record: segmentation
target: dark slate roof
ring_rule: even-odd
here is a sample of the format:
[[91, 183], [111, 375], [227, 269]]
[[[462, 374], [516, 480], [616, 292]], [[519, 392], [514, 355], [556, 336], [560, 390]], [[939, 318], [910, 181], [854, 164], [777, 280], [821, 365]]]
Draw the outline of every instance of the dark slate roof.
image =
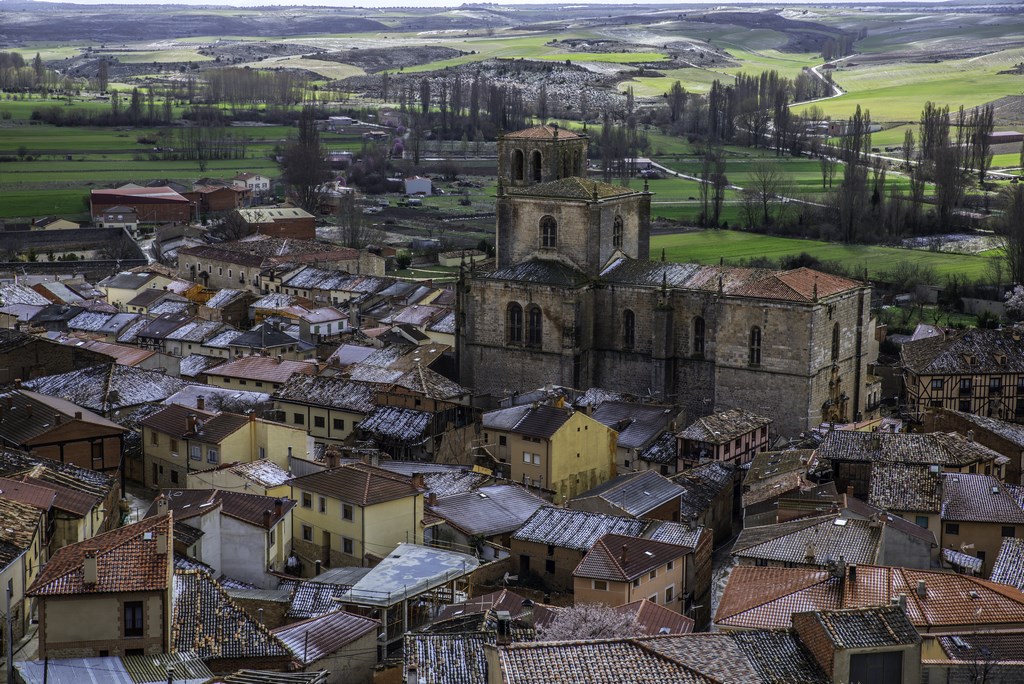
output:
[[[1007, 682], [1020, 681], [1021, 663], [1024, 659], [1024, 631], [1005, 631], [994, 632], [986, 631], [944, 635], [936, 637], [950, 659], [965, 664], [968, 669], [959, 671], [969, 676], [978, 671], [993, 673]], [[1004, 661], [1009, 661], [1017, 665], [1005, 665]], [[972, 681], [965, 678], [959, 681]]]
[[443, 518], [451, 525], [471, 536], [478, 535], [485, 537], [511, 532], [517, 529], [546, 502], [517, 484], [501, 484], [481, 487], [473, 491], [440, 498], [428, 508], [433, 514]]
[[572, 410], [558, 408], [545, 404], [535, 406], [527, 405], [491, 411], [483, 415], [483, 428], [502, 431], [506, 431], [533, 437], [550, 438], [567, 422], [572, 415]]
[[956, 416], [1006, 440], [1024, 449], [1024, 425], [1019, 424], [984, 416], [962, 412], [953, 412]]
[[[168, 509], [172, 511], [176, 522], [188, 520], [202, 513], [212, 507], [219, 508], [223, 514], [249, 524], [267, 529], [271, 528], [295, 506], [295, 500], [224, 490], [192, 489], [165, 489], [161, 495], [167, 499]], [[145, 517], [156, 515], [159, 508], [159, 498], [149, 508]], [[265, 525], [264, 512], [271, 512], [269, 526]], [[276, 505], [279, 500], [281, 504], [281, 513], [277, 514]]]
[[450, 684], [488, 684], [487, 665], [484, 644], [495, 644], [495, 633], [488, 631], [475, 631], [449, 634], [434, 634], [406, 633], [404, 655], [406, 668], [415, 667], [420, 681]]
[[622, 535], [608, 534], [600, 538], [588, 552], [573, 571], [575, 577], [602, 579], [617, 582], [629, 582], [641, 576], [689, 553], [693, 549], [668, 543]]
[[815, 611], [794, 614], [794, 622], [801, 615], [818, 624], [835, 649], [841, 650], [918, 644], [921, 638], [913, 624], [909, 621], [905, 612], [900, 606], [884, 606], [833, 611]]
[[320, 582], [313, 579], [303, 581], [285, 581], [280, 584], [282, 588], [290, 587], [294, 589], [291, 599], [287, 617], [305, 619], [317, 617], [337, 611], [341, 605], [339, 601], [348, 593], [352, 585], [347, 584]]
[[891, 433], [883, 432], [871, 433], [837, 430], [827, 434], [817, 451], [819, 459], [846, 461], [874, 462], [881, 461], [925, 465], [936, 464], [949, 467], [962, 467], [985, 461], [1002, 462], [1005, 457], [956, 433]]
[[174, 572], [174, 600], [171, 645], [177, 651], [193, 651], [203, 659], [241, 659], [289, 657], [290, 653], [283, 643], [262, 624], [236, 605], [221, 586], [207, 573], [196, 570]]
[[775, 684], [823, 684], [832, 681], [821, 669], [813, 657], [800, 642], [797, 636], [790, 631], [774, 630], [752, 630], [733, 633], [733, 637], [763, 682]]
[[359, 423], [359, 430], [371, 434], [376, 438], [391, 442], [397, 442], [405, 444], [419, 444], [427, 437], [427, 432], [433, 417], [432, 413], [413, 409], [391, 406], [381, 406], [374, 409], [364, 420]]
[[675, 417], [679, 414], [679, 410], [671, 407], [620, 401], [605, 401], [591, 414], [592, 418], [618, 432], [617, 445], [622, 448], [633, 449], [644, 449], [658, 438], [664, 431], [669, 430]]
[[943, 481], [943, 500], [941, 516], [943, 521], [962, 522], [984, 522], [1001, 523], [1007, 525], [1024, 525], [1024, 511], [1014, 498], [1009, 494], [998, 480], [990, 475], [955, 473], [945, 473]]
[[19, 478], [28, 477], [33, 482], [73, 490], [92, 499], [104, 499], [117, 483], [115, 479], [102, 473], [70, 464], [65, 464], [14, 450], [2, 450], [0, 454], [0, 475]]
[[678, 441], [674, 433], [665, 433], [652, 443], [637, 456], [642, 460], [652, 463], [664, 465], [676, 465], [678, 457]]
[[295, 488], [333, 497], [343, 501], [364, 506], [417, 495], [419, 491], [412, 483], [411, 478], [395, 474], [385, 470], [360, 463], [353, 463], [295, 478], [289, 483]]
[[374, 399], [375, 391], [373, 387], [367, 384], [349, 381], [339, 377], [303, 375], [299, 374], [292, 376], [282, 387], [275, 392], [275, 398], [284, 401], [327, 407], [366, 414], [372, 412], [375, 407]]
[[527, 282], [547, 284], [566, 287], [577, 287], [585, 284], [588, 280], [587, 275], [574, 266], [558, 260], [537, 258], [527, 260], [481, 275], [480, 277], [493, 280], [504, 280], [516, 282]]
[[[579, 495], [576, 500], [598, 497], [629, 515], [639, 517], [655, 508], [686, 494], [687, 490], [651, 469], [639, 472], [621, 475]], [[572, 501], [567, 506], [573, 507]]]
[[931, 473], [928, 466], [876, 462], [871, 464], [869, 503], [881, 509], [905, 512], [939, 513], [942, 503], [942, 478], [940, 473]]
[[163, 314], [150, 321], [137, 332], [137, 337], [153, 339], [164, 339], [173, 332], [192, 320], [192, 317], [187, 314], [181, 313], [172, 313], [168, 314]]
[[23, 383], [26, 388], [39, 393], [63, 399], [100, 413], [107, 413], [143, 404], [162, 402], [190, 384], [163, 372], [111, 363], [39, 378]]
[[631, 518], [557, 508], [550, 506], [543, 506], [532, 515], [512, 537], [517, 540], [533, 542], [586, 551], [590, 549], [600, 538], [609, 533], [639, 536], [647, 526], [648, 522]]
[[238, 335], [231, 340], [228, 346], [237, 347], [243, 347], [253, 349], [273, 349], [278, 347], [293, 346], [299, 349], [313, 349], [314, 345], [294, 337], [282, 331], [274, 325], [264, 322], [251, 330]]
[[615, 185], [574, 176], [556, 180], [524, 186], [505, 186], [504, 191], [511, 195], [565, 199], [586, 200], [596, 200], [640, 194], [640, 192], [621, 185]]
[[733, 555], [742, 558], [761, 559], [785, 563], [825, 565], [829, 560], [837, 560], [841, 557], [849, 563], [868, 564], [876, 562], [881, 548], [882, 526], [867, 520], [831, 515], [822, 517], [748, 528], [744, 529], [734, 544]]
[[[54, 429], [56, 417], [59, 413], [63, 422], [77, 421], [94, 429], [93, 432], [114, 435], [125, 432], [123, 428], [97, 414], [64, 399], [40, 394], [27, 390], [10, 390], [0, 394], [0, 441], [13, 446], [31, 445], [34, 440]], [[81, 412], [82, 418], [74, 417]]]
[[732, 486], [733, 472], [730, 467], [716, 461], [712, 461], [674, 475], [670, 479], [684, 489], [685, 493], [681, 498], [681, 517], [700, 517], [707, 508], [724, 489]]
[[1024, 539], [1011, 537], [1004, 537], [997, 557], [990, 576], [992, 581], [1011, 586], [1024, 591]]
[[998, 373], [1024, 373], [1024, 338], [1018, 328], [998, 330], [971, 328], [960, 332], [954, 332], [945, 337], [931, 337], [904, 344], [901, 349], [901, 360], [904, 367], [919, 375], [975, 374]]
[[308, 665], [337, 653], [344, 647], [370, 632], [375, 632], [379, 627], [379, 621], [343, 611], [337, 611], [329, 614], [280, 627], [272, 630], [272, 634], [282, 641], [300, 663]]
[[682, 439], [714, 444], [723, 444], [741, 436], [767, 426], [773, 421], [769, 418], [764, 417], [742, 409], [730, 409], [725, 411], [717, 411], [707, 416], [699, 418], [680, 432], [678, 436]]

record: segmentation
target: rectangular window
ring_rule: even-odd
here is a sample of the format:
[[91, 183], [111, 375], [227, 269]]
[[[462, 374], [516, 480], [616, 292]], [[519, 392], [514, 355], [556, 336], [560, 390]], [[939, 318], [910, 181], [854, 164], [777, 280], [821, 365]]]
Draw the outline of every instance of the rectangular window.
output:
[[538, 454], [533, 454], [533, 464], [536, 465], [540, 465], [540, 455]]
[[276, 540], [275, 530], [271, 529], [269, 532], [269, 546], [273, 546], [275, 544]]
[[342, 518], [345, 520], [352, 521], [354, 518], [354, 510], [352, 505], [348, 504], [342, 504]]
[[344, 430], [344, 419], [335, 418], [333, 421], [333, 429], [338, 430]]
[[1002, 526], [1001, 531], [1001, 537], [1006, 538], [1014, 538], [1016, 535], [1014, 526]]
[[915, 524], [923, 528], [928, 529], [928, 517], [918, 515], [915, 519]]
[[179, 484], [179, 477], [177, 469], [171, 469], [170, 474], [171, 484]]
[[314, 427], [319, 428], [324, 428], [326, 421], [325, 417], [321, 416], [314, 416]]
[[942, 390], [943, 388], [944, 380], [940, 378], [936, 378], [931, 380], [931, 390]]
[[968, 395], [972, 393], [972, 378], [964, 378], [960, 380], [960, 395]]
[[156, 446], [159, 444], [159, 440], [158, 433], [154, 430], [150, 430], [151, 441], [151, 445]]
[[641, 580], [642, 579], [638, 578], [634, 580], [633, 579], [632, 586], [635, 588], [639, 587], [641, 583]]
[[666, 571], [670, 571], [674, 569], [674, 561], [669, 561], [666, 566]]
[[261, 460], [264, 460], [266, 457], [266, 448], [262, 446], [261, 445], [258, 449], [259, 456], [257, 457]]
[[321, 496], [318, 499], [318, 509], [320, 513], [326, 513], [327, 509], [327, 502], [325, 497]]
[[127, 638], [144, 636], [143, 602], [139, 601], [130, 601], [124, 603], [124, 636]]
[[207, 459], [208, 463], [214, 464], [218, 462], [218, 450], [210, 448], [212, 449], [208, 449], [207, 455]]
[[197, 461], [201, 460], [201, 447], [197, 445], [192, 445], [190, 448], [190, 458]]
[[178, 451], [178, 441], [175, 439], [171, 439], [170, 442], [170, 449], [172, 453], [177, 453]]
[[653, 580], [656, 578], [657, 574], [657, 569], [654, 570], [649, 573], [649, 580]]
[[555, 560], [545, 560], [545, 572], [548, 574], [555, 574]]
[[665, 605], [667, 605], [673, 600], [674, 596], [674, 585], [665, 588]]
[[507, 446], [507, 437], [508, 436], [503, 435], [499, 436], [499, 446]]
[[302, 525], [302, 537], [303, 541], [311, 542], [313, 538], [313, 531], [311, 526], [306, 525]]
[[311, 493], [306, 492], [302, 492], [301, 499], [301, 504], [303, 508], [312, 509], [312, 497]]
[[1002, 394], [1002, 378], [995, 377], [990, 379], [989, 384], [989, 391], [990, 395], [995, 394]]
[[596, 591], [608, 591], [608, 585], [607, 581], [601, 580], [593, 580], [593, 589]]
[[959, 535], [959, 525], [956, 523], [946, 523], [945, 527], [945, 531], [947, 535]]
[[304, 414], [297, 412], [293, 414], [294, 422], [297, 425], [304, 425], [305, 423], [304, 418]]
[[523, 455], [523, 462], [528, 464], [532, 462], [532, 457], [530, 452], [524, 452]]
[[349, 538], [342, 537], [342, 548], [344, 554], [353, 555], [353, 540]]

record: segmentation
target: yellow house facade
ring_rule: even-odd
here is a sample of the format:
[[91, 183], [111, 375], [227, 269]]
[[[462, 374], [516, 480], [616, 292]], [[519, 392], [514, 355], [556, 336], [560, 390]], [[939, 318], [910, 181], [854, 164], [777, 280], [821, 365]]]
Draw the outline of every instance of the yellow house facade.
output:
[[584, 414], [570, 409], [541, 404], [501, 409], [484, 414], [482, 426], [484, 445], [511, 479], [526, 485], [547, 488], [556, 492], [555, 503], [562, 503], [614, 477], [617, 442], [617, 432]]
[[355, 566], [368, 565], [390, 553], [400, 542], [423, 543], [423, 513], [424, 493], [414, 486], [410, 478], [362, 464], [351, 464], [293, 479], [290, 496], [298, 502], [293, 511], [293, 535], [292, 548], [303, 563], [304, 575], [311, 576], [318, 561], [322, 567]]

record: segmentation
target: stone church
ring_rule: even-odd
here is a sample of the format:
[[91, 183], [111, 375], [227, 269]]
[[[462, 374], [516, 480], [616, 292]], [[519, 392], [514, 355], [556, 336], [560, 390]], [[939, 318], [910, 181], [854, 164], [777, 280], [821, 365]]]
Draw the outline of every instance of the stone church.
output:
[[539, 126], [504, 135], [500, 140], [497, 201], [497, 269], [486, 273], [466, 271], [459, 280], [457, 346], [461, 383], [495, 399], [551, 383], [581, 389], [599, 387], [683, 406], [690, 421], [717, 408], [740, 407], [771, 417], [779, 434], [789, 437], [827, 420], [843, 422], [864, 418], [879, 402], [880, 385], [867, 368], [877, 355], [868, 284], [804, 268], [784, 271], [650, 261], [650, 192], [587, 179], [587, 137], [553, 126]]

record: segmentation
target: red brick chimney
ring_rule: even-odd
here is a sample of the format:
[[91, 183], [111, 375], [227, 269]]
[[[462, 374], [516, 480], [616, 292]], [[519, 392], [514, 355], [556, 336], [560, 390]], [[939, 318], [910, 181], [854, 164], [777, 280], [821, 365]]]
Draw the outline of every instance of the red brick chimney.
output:
[[627, 567], [628, 561], [628, 545], [623, 544], [621, 548], [620, 557], [620, 563], [623, 568]]
[[196, 408], [199, 410], [205, 410], [205, 396], [199, 395], [196, 400]]

